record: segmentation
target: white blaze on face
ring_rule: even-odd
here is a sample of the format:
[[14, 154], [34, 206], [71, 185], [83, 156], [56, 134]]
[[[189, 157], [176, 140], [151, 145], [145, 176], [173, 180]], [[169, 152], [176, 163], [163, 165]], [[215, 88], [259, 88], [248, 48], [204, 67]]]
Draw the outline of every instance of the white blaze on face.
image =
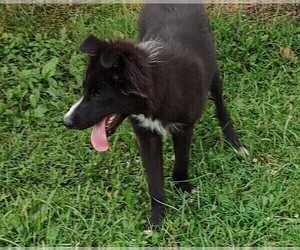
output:
[[64, 117], [64, 121], [70, 120], [74, 112], [78, 106], [79, 106], [83, 99], [83, 97], [82, 97], [74, 104], [73, 105], [69, 110]]

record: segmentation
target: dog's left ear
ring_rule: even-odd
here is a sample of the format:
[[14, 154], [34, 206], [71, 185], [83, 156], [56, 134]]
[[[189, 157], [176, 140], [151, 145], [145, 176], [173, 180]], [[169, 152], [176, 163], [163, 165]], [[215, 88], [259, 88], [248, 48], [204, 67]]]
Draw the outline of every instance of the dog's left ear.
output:
[[107, 51], [100, 55], [100, 62], [103, 67], [110, 70], [111, 78], [111, 80], [117, 83], [118, 83], [121, 78], [121, 76], [123, 73], [125, 67], [124, 66], [124, 61], [121, 54], [117, 53], [113, 53], [109, 51]]
[[118, 53], [113, 53], [109, 51], [107, 51], [102, 54], [101, 53], [100, 61], [101, 65], [106, 68], [108, 69], [113, 68], [118, 68], [118, 69], [122, 67], [121, 62], [123, 61], [122, 59], [122, 55]]
[[145, 73], [145, 67], [138, 57], [134, 57], [130, 53], [114, 52], [107, 50], [101, 54], [100, 59], [101, 65], [107, 69], [109, 69], [111, 73], [111, 80], [119, 84], [123, 84], [120, 86], [125, 94], [134, 94], [144, 98], [147, 98], [149, 95], [149, 85]]
[[100, 53], [107, 45], [108, 44], [104, 41], [103, 41], [92, 35], [89, 35], [81, 44], [79, 48], [81, 52], [93, 55]]
[[147, 98], [149, 95], [149, 87], [147, 83], [147, 78], [144, 73], [145, 69], [143, 67], [141, 62], [134, 60], [131, 56], [120, 53], [112, 53], [108, 51], [101, 54], [100, 61], [103, 67], [111, 70], [112, 76], [112, 80], [117, 83], [124, 84], [123, 86], [120, 86], [123, 90], [124, 93], [129, 94], [134, 94], [144, 98]]

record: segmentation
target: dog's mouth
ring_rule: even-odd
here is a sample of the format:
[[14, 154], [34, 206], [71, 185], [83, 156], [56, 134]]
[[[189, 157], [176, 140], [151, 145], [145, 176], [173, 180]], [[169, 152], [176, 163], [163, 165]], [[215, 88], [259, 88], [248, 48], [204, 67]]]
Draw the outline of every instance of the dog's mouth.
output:
[[91, 142], [95, 150], [102, 152], [108, 150], [109, 146], [108, 142], [107, 137], [111, 135], [115, 132], [117, 128], [122, 122], [126, 117], [126, 116], [119, 114], [111, 114], [107, 116], [101, 121], [94, 125], [91, 136]]

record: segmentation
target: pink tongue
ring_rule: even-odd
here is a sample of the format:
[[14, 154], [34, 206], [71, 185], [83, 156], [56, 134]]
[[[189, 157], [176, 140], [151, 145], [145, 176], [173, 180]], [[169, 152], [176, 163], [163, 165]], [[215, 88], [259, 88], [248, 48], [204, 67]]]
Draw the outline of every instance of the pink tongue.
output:
[[106, 116], [103, 120], [95, 125], [94, 126], [92, 130], [91, 138], [91, 142], [95, 150], [102, 152], [108, 150], [109, 146], [107, 139], [106, 131], [105, 127], [107, 118]]

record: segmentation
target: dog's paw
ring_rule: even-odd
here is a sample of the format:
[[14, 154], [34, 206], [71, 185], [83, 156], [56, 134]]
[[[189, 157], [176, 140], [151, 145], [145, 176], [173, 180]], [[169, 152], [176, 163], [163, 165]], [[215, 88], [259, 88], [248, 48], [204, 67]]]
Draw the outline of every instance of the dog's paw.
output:
[[181, 192], [186, 192], [191, 193], [192, 187], [192, 185], [187, 181], [174, 181], [174, 184], [177, 189], [183, 191]]
[[159, 215], [152, 214], [151, 218], [150, 219], [150, 223], [154, 226], [159, 226], [160, 225], [162, 221], [162, 217], [158, 216]]
[[163, 207], [159, 207], [161, 206], [154, 208], [152, 212], [152, 214], [150, 220], [151, 224], [154, 226], [156, 226], [160, 225], [164, 217], [164, 211]]

